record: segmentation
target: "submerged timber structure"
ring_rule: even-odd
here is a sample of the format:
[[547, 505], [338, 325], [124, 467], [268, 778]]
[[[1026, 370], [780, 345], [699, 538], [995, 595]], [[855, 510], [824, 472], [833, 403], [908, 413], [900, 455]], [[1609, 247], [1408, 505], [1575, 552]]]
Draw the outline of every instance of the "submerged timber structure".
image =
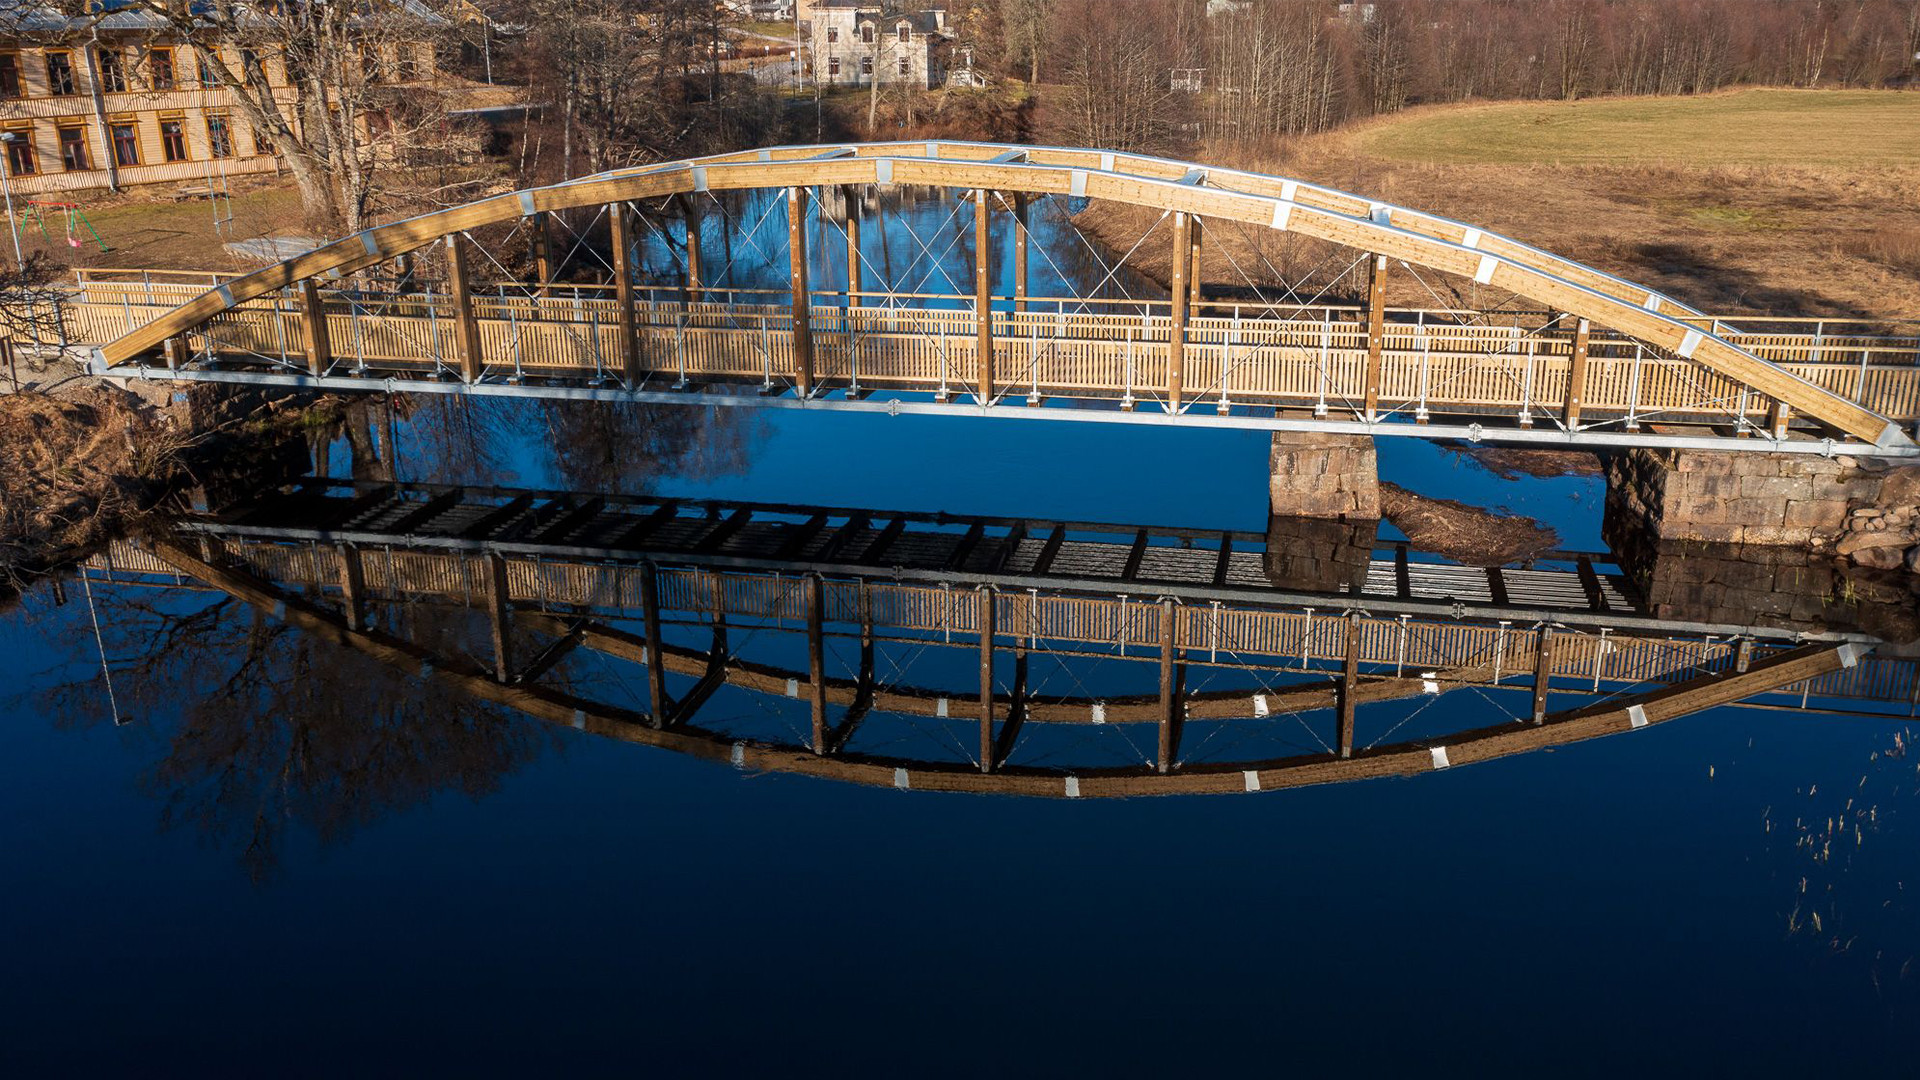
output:
[[[1388, 556], [1345, 592], [1311, 594], [1273, 578], [1278, 539], [1251, 534], [781, 505], [312, 480], [214, 516], [180, 521], [171, 537], [113, 546], [87, 571], [123, 582], [217, 590], [316, 636], [457, 692], [562, 726], [732, 764], [902, 789], [1073, 797], [1253, 791], [1444, 769], [1657, 724], [1723, 705], [1905, 717], [1920, 698], [1913, 659], [1875, 654], [1875, 638], [1842, 628], [1711, 625], [1649, 611], [1624, 580], [1571, 553], [1538, 570], [1485, 570]], [[1479, 695], [1472, 728], [1434, 731], [1416, 723], [1424, 703], [1449, 692]], [[565, 668], [570, 656], [631, 669], [641, 693], [600, 685]], [[764, 704], [727, 710], [713, 699], [729, 686]]]
[[[92, 366], [99, 375], [311, 387], [1251, 428], [1586, 446], [1916, 456], [1911, 427], [1920, 417], [1920, 332], [1714, 317], [1616, 277], [1472, 226], [1303, 182], [1124, 153], [948, 141], [766, 149], [608, 173], [496, 197], [368, 230], [258, 272], [192, 286], [90, 276], [76, 289], [69, 338], [97, 345]], [[1030, 294], [1029, 265], [1052, 258], [1028, 227], [1035, 199], [1104, 200], [1159, 212], [1140, 244], [1165, 227], [1173, 278], [1165, 299]], [[864, 193], [896, 184], [957, 191], [972, 214], [971, 288], [930, 294], [884, 279], [862, 251]], [[1272, 297], [1248, 276], [1231, 298], [1209, 295], [1196, 270], [1206, 237], [1258, 229], [1314, 244], [1364, 285], [1364, 302], [1337, 305], [1284, 286]], [[728, 230], [743, 193], [763, 198], [763, 218], [785, 211], [784, 288], [740, 287], [713, 273], [707, 219]], [[812, 280], [808, 222], [828, 222], [846, 245], [845, 270], [829, 289]], [[556, 232], [577, 256], [603, 228], [611, 250], [598, 281], [557, 282]], [[669, 240], [683, 260], [680, 282], [643, 282], [635, 267], [649, 232]], [[1385, 283], [1401, 273], [1434, 295], [1433, 308], [1390, 308]], [[510, 276], [504, 246], [532, 242], [534, 273]], [[1440, 289], [1491, 298], [1470, 310], [1443, 302]], [[991, 240], [996, 219], [1013, 223], [1004, 245]]]

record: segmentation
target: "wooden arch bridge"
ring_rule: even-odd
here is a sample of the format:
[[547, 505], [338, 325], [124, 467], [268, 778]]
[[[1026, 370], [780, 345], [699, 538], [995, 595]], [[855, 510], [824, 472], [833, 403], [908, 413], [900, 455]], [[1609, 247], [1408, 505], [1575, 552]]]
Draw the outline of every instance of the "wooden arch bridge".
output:
[[[1493, 573], [1465, 567], [1385, 561], [1358, 591], [1333, 596], [1292, 593], [1268, 582], [1259, 535], [778, 505], [311, 480], [215, 517], [182, 520], [170, 538], [113, 545], [88, 571], [121, 581], [218, 590], [305, 631], [457, 692], [559, 725], [751, 768], [908, 789], [1073, 797], [1248, 791], [1439, 770], [1661, 723], [1721, 705], [1906, 717], [1920, 700], [1920, 667], [1909, 657], [1875, 655], [1873, 637], [1844, 631], [1706, 625], [1648, 614], [1621, 580], [1588, 567]], [[568, 674], [568, 656], [627, 667], [644, 687], [644, 710]], [[1464, 725], [1424, 726], [1424, 706], [1444, 694], [1478, 695]], [[709, 703], [724, 686], [795, 710], [769, 726], [773, 705], [731, 716]], [[1139, 678], [1140, 693], [1086, 685], [1072, 664]], [[418, 604], [469, 616], [466, 632], [408, 616]], [[945, 680], [930, 680], [929, 652], [947, 657]]]
[[[1712, 316], [1645, 288], [1474, 226], [1294, 180], [1116, 152], [949, 142], [770, 148], [613, 172], [500, 196], [370, 229], [245, 276], [188, 283], [135, 275], [85, 274], [70, 304], [68, 339], [94, 345], [93, 368], [102, 375], [351, 389], [977, 415], [1011, 418], [1242, 427], [1595, 446], [1673, 446], [1752, 451], [1916, 455], [1910, 428], [1920, 417], [1920, 330]], [[1164, 298], [1030, 294], [1029, 263], [1051, 258], [1028, 225], [1037, 199], [1098, 200], [1144, 208], [1154, 220], [1138, 243], [1171, 243], [1172, 282]], [[881, 276], [862, 251], [863, 203], [901, 185], [956, 191], [973, 216], [970, 288], [920, 293]], [[1329, 304], [1306, 283], [1203, 282], [1198, 271], [1207, 237], [1260, 230], [1339, 253], [1362, 301]], [[736, 228], [726, 214], [747, 194], [787, 220], [779, 280], [745, 288], [714, 274], [705, 221]], [[681, 280], [645, 281], [638, 264], [650, 233], [673, 245]], [[809, 222], [845, 242], [845, 268], [825, 282], [820, 250], [809, 251]], [[1428, 289], [1434, 308], [1389, 307], [1386, 282], [1398, 273]], [[1435, 285], [1495, 299], [1469, 310], [1443, 302]]]

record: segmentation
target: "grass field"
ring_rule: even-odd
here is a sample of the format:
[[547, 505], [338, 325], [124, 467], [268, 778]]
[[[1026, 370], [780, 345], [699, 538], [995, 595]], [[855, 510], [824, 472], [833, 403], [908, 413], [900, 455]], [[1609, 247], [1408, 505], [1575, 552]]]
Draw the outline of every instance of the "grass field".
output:
[[[1892, 91], [1799, 91], [1762, 89], [1695, 97], [1603, 99], [1563, 104], [1516, 103], [1420, 108], [1346, 129], [1260, 148], [1217, 143], [1200, 149], [1201, 160], [1298, 178], [1432, 212], [1506, 234], [1655, 289], [1712, 313], [1920, 319], [1920, 93]], [[1431, 303], [1431, 295], [1401, 275], [1388, 286], [1393, 303]], [[1125, 249], [1139, 230], [1120, 219], [1110, 239]], [[1208, 275], [1229, 283], [1241, 276], [1235, 266], [1218, 265]]]
[[1755, 89], [1697, 97], [1620, 98], [1548, 103], [1507, 103], [1414, 110], [1354, 131], [1347, 137], [1353, 149], [1383, 160], [1457, 164], [1606, 164], [1661, 163], [1690, 166], [1745, 165], [1862, 166], [1920, 164], [1920, 93]]

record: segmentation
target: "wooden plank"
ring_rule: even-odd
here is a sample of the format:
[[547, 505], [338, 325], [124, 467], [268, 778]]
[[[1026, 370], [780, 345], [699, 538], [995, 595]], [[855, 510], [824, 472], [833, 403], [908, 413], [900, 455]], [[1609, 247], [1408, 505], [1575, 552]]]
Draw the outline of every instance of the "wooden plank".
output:
[[665, 676], [666, 671], [659, 603], [657, 566], [649, 560], [641, 565], [641, 592], [643, 623], [646, 639], [645, 665], [652, 727], [662, 727], [672, 712], [672, 703], [666, 691]]
[[1579, 430], [1582, 405], [1587, 395], [1587, 378], [1591, 331], [1590, 321], [1585, 318], [1578, 318], [1573, 341], [1564, 411], [1566, 428], [1571, 431]]
[[526, 511], [533, 504], [532, 494], [521, 494], [493, 509], [488, 511], [461, 532], [462, 539], [487, 539], [497, 529]]
[[864, 212], [859, 188], [852, 185], [842, 186], [843, 197], [847, 210], [846, 227], [849, 307], [855, 306], [857, 294], [861, 291], [862, 274], [861, 237], [861, 220]]
[[361, 555], [357, 547], [349, 544], [341, 544], [336, 547], [341, 569], [342, 609], [346, 625], [349, 629], [358, 631], [366, 628], [366, 593]]
[[1371, 422], [1377, 418], [1382, 379], [1382, 362], [1384, 347], [1384, 323], [1388, 256], [1377, 254], [1370, 259], [1370, 268], [1366, 323], [1366, 354], [1364, 378], [1364, 417]]
[[992, 772], [995, 764], [994, 709], [994, 655], [996, 622], [995, 593], [991, 588], [982, 588], [976, 591], [976, 624], [979, 640], [979, 764], [982, 772]]
[[473, 311], [467, 242], [461, 233], [454, 232], [446, 239], [451, 301], [455, 323], [455, 337], [461, 374], [464, 381], [470, 384], [480, 379], [484, 365], [484, 358], [478, 326]]
[[497, 552], [488, 552], [484, 558], [486, 588], [485, 592], [494, 660], [494, 673], [496, 680], [503, 683], [510, 681], [512, 668], [510, 610], [511, 605], [505, 558]]
[[814, 345], [811, 324], [811, 304], [805, 234], [806, 200], [803, 188], [795, 186], [787, 189], [792, 317], [792, 344], [795, 368], [793, 374], [800, 397], [810, 397], [814, 388]]
[[979, 404], [984, 407], [992, 403], [995, 382], [994, 357], [992, 277], [993, 267], [990, 237], [990, 193], [984, 189], [974, 191], [975, 211], [975, 282], [974, 309], [976, 325], [976, 357], [978, 384], [976, 395]]
[[[1288, 204], [1285, 229], [1460, 276], [1479, 276], [1538, 303], [1613, 327], [1668, 352], [1691, 353], [1691, 360], [1848, 435], [1892, 447], [1911, 445], [1903, 433], [1872, 410], [1690, 325], [1691, 309], [1562, 259], [1483, 233], [1399, 208], [1383, 208], [1382, 221], [1370, 220], [1370, 205], [1357, 197], [1302, 185]], [[234, 279], [99, 349], [105, 363], [120, 364], [196, 327], [229, 308], [319, 273], [348, 274], [393, 258], [458, 231], [512, 219], [525, 212], [524, 197], [539, 210], [558, 210], [628, 198], [647, 198], [693, 190], [692, 168], [677, 166], [620, 171], [595, 179], [504, 195], [367, 230], [281, 264]], [[946, 145], [940, 157], [894, 157], [895, 182], [1046, 193], [1067, 191], [1079, 175], [1092, 197], [1258, 225], [1277, 223], [1276, 179], [1210, 169], [1208, 187], [1178, 184], [1176, 175], [1190, 170], [1122, 153], [1108, 163], [1084, 151], [1031, 150], [1025, 163], [972, 160], [982, 147]], [[872, 155], [820, 160], [817, 152], [763, 161], [736, 160], [705, 166], [709, 188], [720, 190], [873, 182], [877, 171]]]
[[1026, 300], [1028, 295], [1029, 198], [1025, 193], [1014, 193], [1013, 198], [1014, 227], [1012, 231], [1014, 310], [1021, 313], [1027, 310]]
[[1345, 644], [1345, 657], [1337, 700], [1336, 755], [1344, 760], [1353, 756], [1356, 720], [1356, 687], [1361, 650], [1361, 625], [1359, 612], [1350, 612], [1347, 617]]
[[1177, 609], [1171, 597], [1160, 600], [1158, 630], [1160, 645], [1159, 688], [1159, 714], [1157, 728], [1157, 746], [1154, 766], [1156, 773], [1165, 774], [1171, 771], [1178, 752], [1181, 717], [1175, 677], [1175, 663], [1177, 647]]
[[554, 268], [552, 258], [549, 212], [539, 211], [528, 218], [532, 259], [536, 277], [537, 295], [544, 296], [548, 294], [548, 288], [553, 278]]
[[1171, 261], [1170, 305], [1171, 309], [1168, 352], [1167, 385], [1167, 408], [1170, 413], [1180, 412], [1184, 382], [1184, 366], [1191, 300], [1189, 281], [1193, 257], [1193, 218], [1185, 213], [1174, 213], [1173, 250]]
[[702, 238], [701, 234], [702, 220], [697, 196], [682, 194], [677, 197], [684, 223], [685, 238], [686, 278], [683, 294], [683, 303], [700, 303], [703, 299]]
[[1538, 632], [1532, 692], [1532, 723], [1543, 724], [1547, 714], [1548, 697], [1555, 653], [1554, 642], [1555, 632], [1553, 626], [1542, 626]]
[[1050, 534], [1034, 564], [1032, 573], [1037, 576], [1047, 574], [1063, 543], [1066, 531], [1064, 525], [1056, 525]]
[[622, 199], [608, 205], [612, 254], [612, 268], [616, 293], [617, 349], [617, 365], [626, 389], [637, 389], [643, 378], [638, 334], [635, 316], [635, 293], [632, 260], [631, 209]]
[[807, 574], [803, 581], [809, 681], [807, 689], [810, 717], [812, 750], [817, 755], [826, 754], [828, 747], [824, 663], [823, 629], [824, 609], [824, 584], [819, 574]]
[[316, 377], [325, 375], [332, 362], [331, 340], [324, 308], [316, 281], [309, 278], [299, 282], [297, 291], [299, 311], [306, 340], [306, 352], [309, 373]]

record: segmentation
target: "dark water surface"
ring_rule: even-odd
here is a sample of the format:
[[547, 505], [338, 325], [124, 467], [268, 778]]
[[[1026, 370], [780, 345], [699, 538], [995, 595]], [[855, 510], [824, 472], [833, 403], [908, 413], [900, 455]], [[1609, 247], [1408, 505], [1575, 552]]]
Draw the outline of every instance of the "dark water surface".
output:
[[[1641, 731], [1425, 776], [1238, 796], [1073, 801], [903, 792], [751, 772], [540, 724], [369, 663], [214, 593], [70, 579], [61, 605], [45, 583], [0, 619], [8, 676], [0, 735], [0, 958], [0, 1065], [8, 1074], [863, 1073], [895, 1075], [1276, 1073], [1914, 1075], [1920, 980], [1920, 830], [1911, 724], [1724, 708]], [[1267, 441], [1253, 433], [788, 413], [583, 416], [579, 407], [431, 405], [397, 426], [398, 478], [1264, 531]], [[1603, 486], [1596, 478], [1506, 481], [1425, 442], [1380, 440], [1383, 475], [1425, 493], [1514, 509], [1556, 525], [1568, 547], [1597, 549]], [[1415, 723], [1469, 728], [1527, 708], [1524, 689], [1446, 694]], [[806, 705], [727, 686], [705, 708], [803, 728]], [[644, 703], [640, 682], [582, 657], [566, 677]], [[915, 679], [964, 688], [972, 663], [966, 655], [916, 658]], [[1086, 664], [1067, 679], [1150, 691], [1152, 675]], [[344, 476], [349, 440], [339, 439], [328, 466]], [[1410, 720], [1413, 705], [1365, 723]]]

